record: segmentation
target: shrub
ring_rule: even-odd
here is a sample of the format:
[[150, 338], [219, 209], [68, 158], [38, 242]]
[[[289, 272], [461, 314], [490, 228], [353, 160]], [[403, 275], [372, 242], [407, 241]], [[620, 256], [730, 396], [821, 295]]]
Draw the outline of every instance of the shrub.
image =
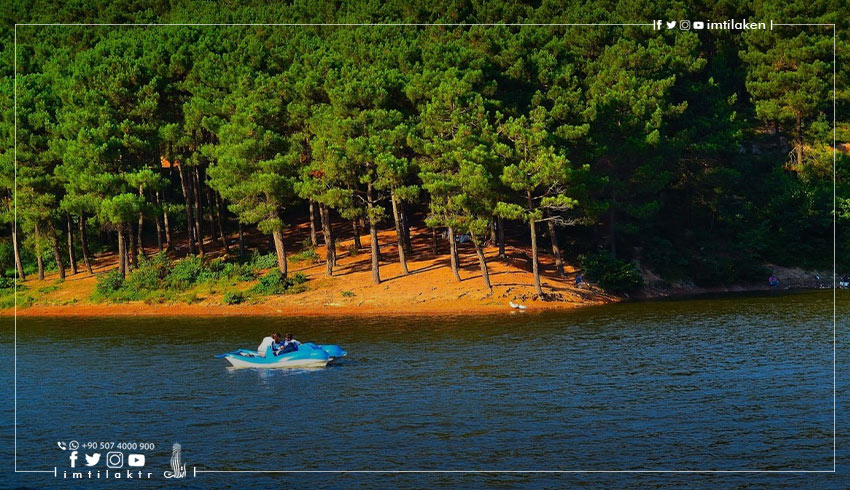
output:
[[290, 293], [299, 293], [307, 290], [306, 284], [307, 278], [303, 273], [296, 273], [290, 278], [284, 278], [278, 269], [274, 269], [261, 278], [257, 284], [250, 291], [262, 295], [266, 295]]
[[160, 252], [149, 258], [141, 257], [138, 268], [131, 273], [126, 280], [125, 287], [138, 291], [150, 291], [162, 287], [162, 282], [169, 274], [171, 270], [172, 264], [170, 260], [164, 252]]
[[249, 281], [254, 280], [256, 276], [253, 270], [251, 270], [250, 266], [241, 264], [227, 263], [222, 271], [222, 276], [227, 278], [234, 279], [241, 281]]
[[238, 291], [231, 291], [233, 292], [228, 292], [223, 296], [223, 300], [224, 304], [231, 305], [239, 304], [245, 302], [245, 296], [242, 292]]
[[203, 264], [203, 260], [199, 257], [187, 257], [175, 263], [173, 268], [168, 275], [168, 283], [173, 286], [179, 288], [184, 288], [192, 284], [196, 283], [204, 269]]
[[274, 269], [264, 276], [260, 278], [259, 282], [251, 290], [262, 295], [281, 294], [288, 288], [288, 282], [279, 270]]
[[0, 289], [9, 289], [14, 287], [14, 280], [13, 278], [5, 277], [0, 277]]
[[252, 256], [251, 262], [250, 262], [252, 270], [261, 270], [270, 269], [277, 266], [277, 259], [276, 254], [272, 253], [264, 255], [261, 255], [256, 252]]
[[293, 262], [312, 261], [318, 261], [320, 258], [318, 254], [314, 248], [310, 246], [305, 248], [300, 252], [289, 257], [289, 260]]
[[596, 282], [604, 289], [611, 292], [620, 293], [635, 290], [643, 285], [643, 279], [640, 273], [632, 263], [615, 258], [606, 252], [596, 252], [596, 253], [580, 255], [579, 260], [588, 280]]
[[344, 297], [354, 297], [355, 295], [355, 293], [351, 291], [347, 290], [345, 290], [341, 292], [341, 295]]
[[227, 265], [227, 264], [223, 258], [218, 258], [207, 263], [202, 269], [195, 282], [205, 282], [211, 280], [216, 280], [225, 276], [224, 271]]
[[201, 298], [194, 292], [185, 296], [184, 296], [183, 300], [185, 303], [190, 305], [193, 304], [200, 302], [202, 298]]
[[356, 256], [359, 254], [359, 250], [357, 246], [353, 244], [352, 244], [347, 249], [349, 256]]
[[111, 296], [116, 292], [121, 289], [124, 283], [124, 279], [118, 270], [113, 270], [97, 277], [97, 282], [95, 290], [96, 294], [104, 298], [107, 298]]

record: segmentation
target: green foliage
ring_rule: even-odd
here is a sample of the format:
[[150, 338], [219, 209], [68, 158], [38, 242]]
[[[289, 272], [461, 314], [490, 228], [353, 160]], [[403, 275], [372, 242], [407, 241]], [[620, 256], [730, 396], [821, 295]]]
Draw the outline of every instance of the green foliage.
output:
[[[714, 284], [758, 275], [757, 265], [765, 262], [818, 267], [831, 264], [832, 178], [835, 169], [839, 225], [850, 221], [850, 161], [839, 148], [833, 168], [832, 130], [840, 146], [850, 138], [846, 62], [848, 17], [832, 2], [748, 2], [729, 15], [728, 6], [677, 2], [612, 2], [607, 9], [589, 1], [562, 8], [551, 2], [498, 2], [485, 6], [448, 2], [431, 9], [356, 1], [333, 10], [308, 4], [248, 5], [223, 11], [215, 4], [194, 1], [110, 6], [87, 13], [66, 8], [18, 8], [16, 23], [68, 19], [96, 23], [264, 22], [353, 23], [517, 23], [523, 27], [453, 26], [410, 28], [374, 25], [321, 29], [211, 29], [186, 26], [122, 30], [43, 25], [17, 29], [17, 57], [7, 41], [0, 85], [0, 220], [6, 237], [16, 211], [23, 269], [34, 274], [38, 256], [48, 271], [57, 269], [51, 242], [62, 238], [66, 212], [92, 230], [89, 251], [115, 250], [96, 231], [128, 230], [130, 222], [169, 212], [173, 233], [184, 241], [192, 211], [183, 200], [181, 181], [197, 176], [201, 198], [210, 187], [241, 223], [271, 234], [285, 230], [284, 216], [297, 216], [298, 197], [322, 204], [344, 219], [364, 218], [373, 226], [388, 218], [394, 200], [428, 212], [427, 224], [471, 234], [476, 245], [494, 216], [540, 225], [545, 218], [573, 224], [579, 250], [609, 247], [622, 259], [641, 258], [668, 277]], [[817, 26], [745, 31], [733, 37], [717, 30], [656, 32], [635, 26], [611, 29], [539, 24], [635, 21], [635, 11], [647, 17], [780, 19], [786, 22], [836, 24], [838, 59], [832, 61], [832, 31]], [[251, 280], [257, 272], [278, 266], [271, 254], [241, 266], [218, 262], [177, 264], [166, 276], [145, 264], [127, 276], [127, 290], [149, 291], [160, 281], [179, 288], [218, 281]], [[838, 267], [850, 267], [850, 226], [838, 226]], [[7, 244], [0, 247], [2, 270], [8, 276], [15, 264]], [[307, 247], [293, 261], [317, 260]], [[180, 165], [169, 170], [159, 164], [160, 156]], [[831, 121], [833, 95], [836, 99], [837, 128]], [[829, 79], [834, 68], [838, 79], [834, 95]]]
[[347, 290], [345, 290], [340, 293], [343, 297], [349, 298], [354, 297], [356, 296], [354, 292]]
[[199, 257], [187, 257], [175, 263], [167, 278], [169, 285], [178, 289], [184, 289], [191, 285], [196, 283], [204, 271], [203, 259]]
[[114, 270], [98, 276], [95, 291], [96, 294], [103, 298], [108, 298], [116, 292], [120, 290], [124, 284], [124, 280], [119, 271]]
[[250, 265], [251, 269], [255, 271], [259, 271], [273, 268], [277, 266], [277, 259], [275, 254], [271, 254], [261, 255], [255, 252], [252, 256], [250, 261]]
[[307, 247], [303, 249], [303, 250], [296, 254], [289, 256], [289, 260], [295, 263], [307, 261], [311, 262], [315, 262], [320, 260], [319, 256], [314, 247]]
[[238, 291], [232, 291], [225, 293], [222, 299], [223, 303], [229, 305], [241, 304], [246, 300], [246, 296], [242, 292]]
[[620, 293], [633, 291], [643, 286], [643, 278], [639, 271], [632, 263], [612, 257], [608, 252], [597, 252], [589, 254], [583, 254], [578, 258], [587, 280], [598, 283], [604, 290], [616, 293]]
[[291, 294], [305, 291], [307, 278], [303, 273], [297, 273], [289, 278], [285, 278], [277, 269], [273, 269], [264, 276], [260, 278], [258, 282], [250, 291], [252, 293], [265, 296], [266, 295]]

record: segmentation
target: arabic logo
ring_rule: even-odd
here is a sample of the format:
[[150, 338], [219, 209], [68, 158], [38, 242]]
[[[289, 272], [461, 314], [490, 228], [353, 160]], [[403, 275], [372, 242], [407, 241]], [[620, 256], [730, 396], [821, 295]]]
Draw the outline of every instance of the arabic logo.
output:
[[178, 479], [185, 478], [186, 474], [186, 467], [185, 463], [182, 463], [181, 454], [181, 446], [179, 443], [175, 443], [172, 450], [171, 465], [171, 471], [165, 471], [163, 474], [165, 478], [176, 478]]

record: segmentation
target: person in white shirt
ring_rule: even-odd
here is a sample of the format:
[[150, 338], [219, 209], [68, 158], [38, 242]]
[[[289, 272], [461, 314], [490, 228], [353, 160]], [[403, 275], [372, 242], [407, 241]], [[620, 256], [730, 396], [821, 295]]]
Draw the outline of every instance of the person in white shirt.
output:
[[257, 349], [258, 356], [265, 357], [267, 349], [270, 347], [272, 347], [274, 351], [273, 343], [275, 342], [273, 336], [276, 334], [272, 334], [264, 338], [261, 343]]

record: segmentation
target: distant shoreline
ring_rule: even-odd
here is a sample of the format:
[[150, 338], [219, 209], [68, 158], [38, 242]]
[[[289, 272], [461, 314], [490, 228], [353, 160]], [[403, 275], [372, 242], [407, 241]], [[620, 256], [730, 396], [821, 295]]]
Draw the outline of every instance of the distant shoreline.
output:
[[[778, 295], [831, 290], [832, 288], [801, 287], [771, 288], [758, 285], [739, 286], [724, 288], [697, 288], [653, 295], [637, 294], [604, 302], [591, 302], [579, 304], [558, 301], [536, 302], [523, 311], [514, 310], [507, 304], [448, 307], [444, 305], [433, 307], [426, 305], [405, 309], [389, 309], [381, 307], [360, 307], [349, 305], [325, 305], [318, 307], [305, 307], [294, 305], [259, 304], [226, 306], [205, 304], [189, 305], [182, 304], [160, 305], [150, 305], [139, 302], [115, 304], [57, 305], [36, 305], [18, 310], [17, 316], [23, 318], [130, 318], [135, 317], [186, 318], [239, 317], [272, 317], [277, 316], [308, 317], [436, 317], [455, 316], [464, 317], [487, 316], [502, 316], [506, 314], [530, 314], [574, 311], [587, 307], [618, 303], [659, 301], [733, 297], [750, 293], [774, 293]], [[14, 318], [14, 309], [0, 310], [0, 317]]]
[[[234, 305], [223, 304], [223, 295], [234, 287], [203, 286], [191, 293], [192, 301], [182, 300], [177, 296], [161, 302], [134, 301], [118, 303], [93, 302], [91, 296], [97, 282], [96, 276], [80, 273], [58, 283], [52, 274], [43, 281], [31, 279], [26, 282], [26, 292], [18, 295], [19, 306], [22, 294], [36, 294], [29, 306], [17, 308], [18, 317], [83, 317], [88, 318], [155, 317], [190, 317], [281, 316], [314, 317], [481, 316], [546, 312], [573, 311], [583, 307], [634, 301], [646, 301], [756, 292], [813, 290], [832, 283], [832, 272], [767, 265], [780, 282], [779, 288], [771, 288], [766, 281], [728, 286], [702, 287], [684, 283], [670, 284], [661, 281], [649, 271], [644, 271], [645, 287], [634, 294], [612, 295], [601, 290], [598, 286], [586, 283], [576, 286], [575, 277], [581, 272], [567, 265], [565, 277], [556, 276], [550, 257], [541, 257], [547, 272], [542, 275], [544, 288], [552, 298], [546, 302], [535, 298], [531, 273], [523, 257], [527, 250], [508, 246], [508, 259], [497, 259], [498, 249], [489, 246], [485, 251], [491, 264], [494, 290], [491, 295], [481, 286], [480, 272], [473, 257], [464, 254], [461, 261], [461, 282], [456, 281], [449, 268], [439, 266], [444, 257], [421, 253], [410, 260], [411, 275], [403, 275], [399, 264], [389, 261], [380, 266], [387, 279], [377, 286], [369, 281], [368, 254], [341, 256], [338, 260], [340, 274], [327, 278], [322, 262], [290, 264], [291, 273], [300, 272], [308, 277], [308, 291], [296, 294], [272, 295]], [[99, 260], [95, 269], [97, 275], [115, 267], [107, 255]], [[0, 310], [0, 317], [15, 317], [14, 307]], [[391, 248], [391, 235], [381, 234], [387, 249]], [[510, 307], [510, 302], [527, 306], [522, 312]]]

